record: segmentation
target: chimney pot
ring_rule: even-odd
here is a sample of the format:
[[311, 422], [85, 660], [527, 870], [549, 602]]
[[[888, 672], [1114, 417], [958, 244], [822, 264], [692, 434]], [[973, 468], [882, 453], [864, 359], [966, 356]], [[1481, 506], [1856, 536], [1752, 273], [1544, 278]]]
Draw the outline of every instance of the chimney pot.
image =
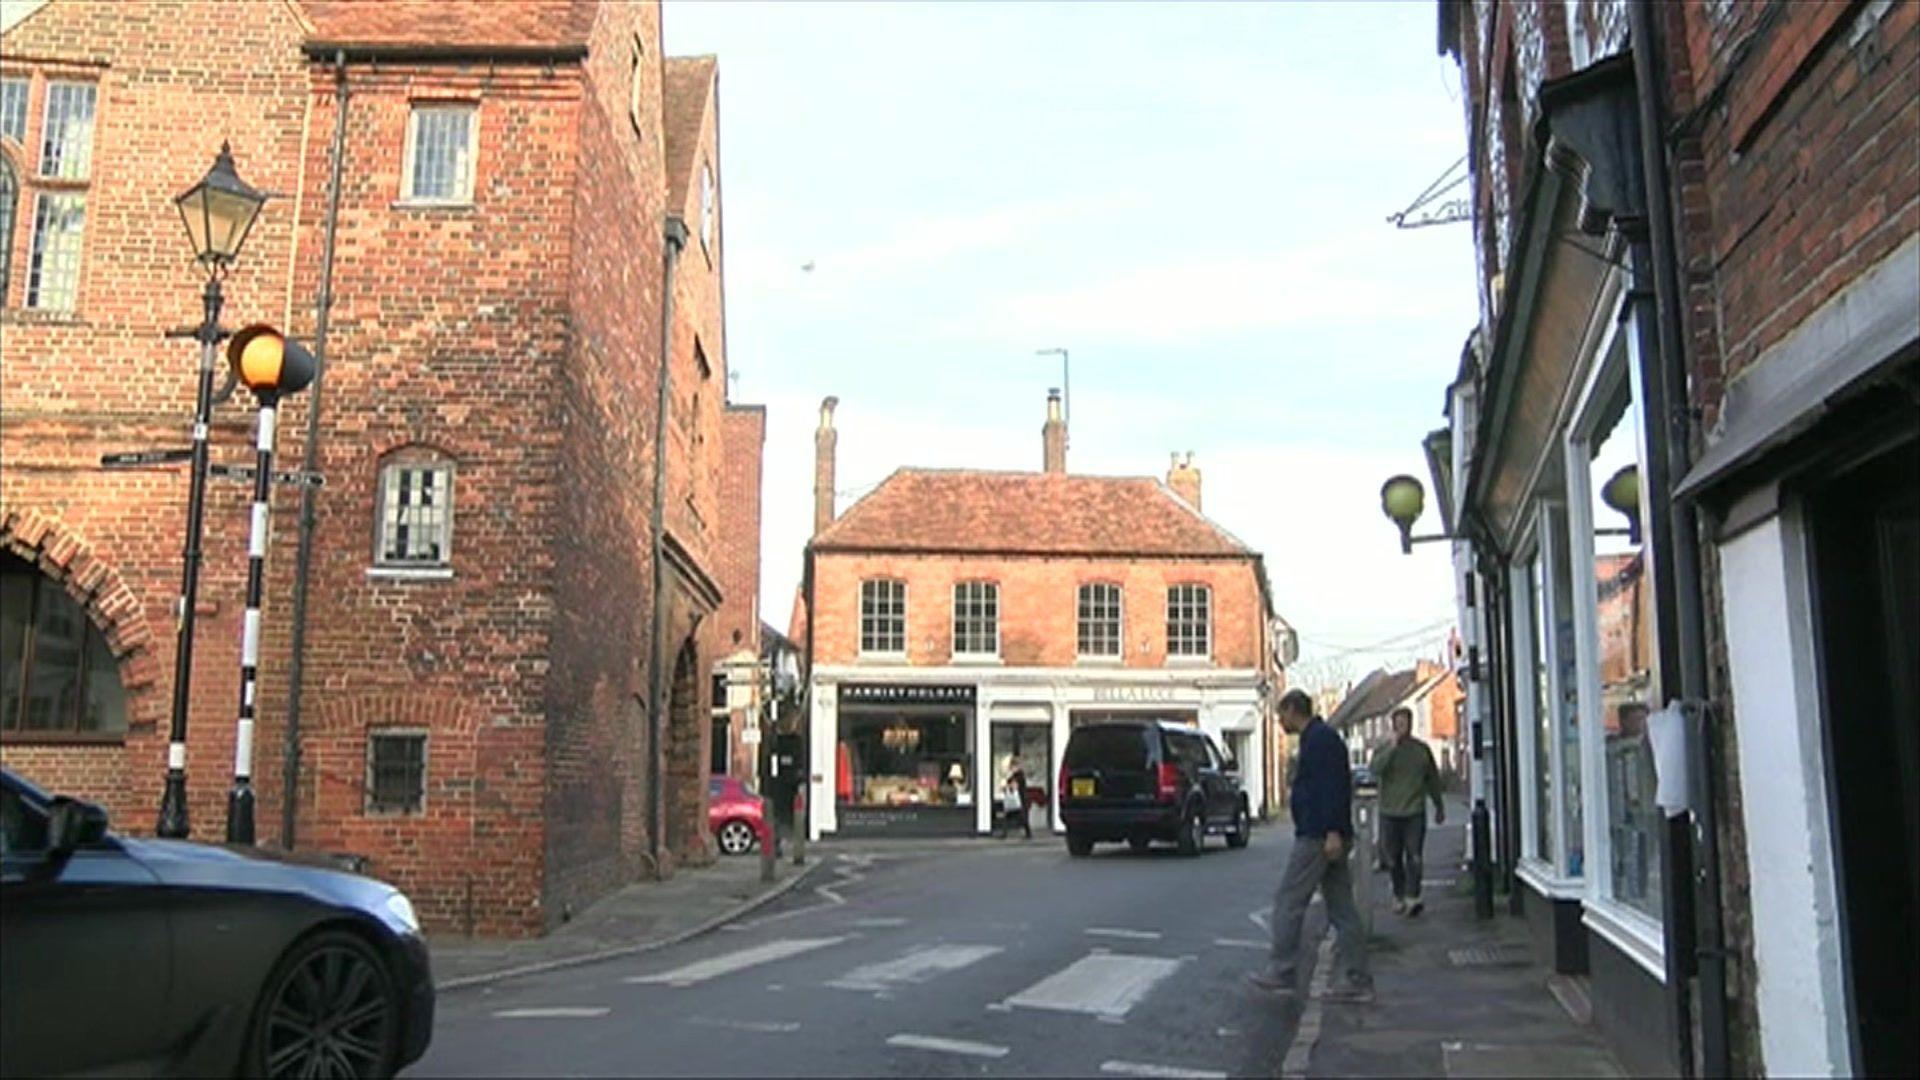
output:
[[1201, 509], [1201, 471], [1192, 465], [1193, 455], [1190, 450], [1183, 455], [1179, 452], [1171, 453], [1171, 464], [1166, 480], [1167, 486], [1197, 511]]
[[1063, 415], [1061, 394], [1058, 388], [1049, 389], [1046, 421], [1043, 425], [1043, 472], [1050, 474], [1064, 474], [1066, 470], [1067, 426]]

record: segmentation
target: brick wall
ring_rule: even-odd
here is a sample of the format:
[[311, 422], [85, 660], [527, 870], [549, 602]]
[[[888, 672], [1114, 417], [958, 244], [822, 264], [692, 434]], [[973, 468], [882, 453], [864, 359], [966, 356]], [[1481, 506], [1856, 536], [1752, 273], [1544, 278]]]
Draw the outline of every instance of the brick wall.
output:
[[1123, 585], [1123, 657], [1118, 663], [1130, 668], [1166, 667], [1166, 589], [1171, 584], [1207, 584], [1212, 590], [1213, 667], [1259, 667], [1263, 613], [1250, 561], [1219, 559], [1117, 561], [1080, 558], [1008, 558], [993, 556], [910, 556], [821, 552], [815, 558], [815, 664], [850, 664], [858, 661], [860, 582], [872, 578], [894, 578], [907, 582], [907, 659], [913, 665], [937, 665], [952, 662], [952, 586], [960, 580], [998, 581], [1001, 658], [1009, 666], [1076, 666], [1077, 594], [1081, 582], [1113, 582]]
[[[161, 337], [165, 329], [199, 322], [201, 284], [172, 198], [204, 175], [223, 139], [231, 139], [239, 173], [257, 187], [286, 194], [265, 209], [226, 283], [226, 323], [287, 319], [295, 225], [303, 199], [302, 168], [307, 74], [295, 48], [301, 28], [284, 5], [261, 5], [250, 18], [236, 19], [208, 4], [70, 1], [39, 9], [0, 37], [0, 74], [31, 79], [27, 139], [1, 147], [21, 181], [0, 330], [0, 543], [40, 565], [86, 605], [119, 656], [130, 724], [122, 744], [84, 747], [0, 743], [0, 760], [51, 787], [104, 803], [121, 829], [149, 833], [156, 819], [164, 775], [187, 490], [184, 467], [108, 474], [96, 466], [103, 452], [190, 444], [198, 346]], [[238, 704], [240, 622], [245, 573], [246, 485], [213, 479], [209, 488], [189, 728], [189, 807], [195, 837], [221, 836]], [[76, 307], [66, 315], [24, 309], [47, 79], [90, 80], [98, 85], [84, 228]], [[211, 437], [216, 460], [251, 459], [252, 412], [238, 395], [217, 411]]]
[[716, 576], [726, 599], [713, 621], [716, 629], [714, 640], [719, 650], [716, 661], [743, 647], [758, 654], [760, 617], [759, 603], [762, 468], [767, 414], [764, 407], [731, 405], [725, 410], [718, 500], [720, 509], [719, 529], [720, 543], [715, 557]]

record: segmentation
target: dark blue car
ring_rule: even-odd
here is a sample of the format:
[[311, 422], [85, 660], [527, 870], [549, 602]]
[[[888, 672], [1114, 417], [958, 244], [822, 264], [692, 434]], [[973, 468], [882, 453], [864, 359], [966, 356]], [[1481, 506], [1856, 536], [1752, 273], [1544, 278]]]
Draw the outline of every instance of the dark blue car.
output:
[[434, 1003], [427, 951], [410, 901], [392, 886], [333, 868], [274, 858], [258, 850], [113, 835], [99, 806], [48, 794], [12, 773], [0, 769], [0, 1076], [35, 1076], [103, 1072], [195, 1076], [388, 1076], [423, 1055], [431, 1037]]

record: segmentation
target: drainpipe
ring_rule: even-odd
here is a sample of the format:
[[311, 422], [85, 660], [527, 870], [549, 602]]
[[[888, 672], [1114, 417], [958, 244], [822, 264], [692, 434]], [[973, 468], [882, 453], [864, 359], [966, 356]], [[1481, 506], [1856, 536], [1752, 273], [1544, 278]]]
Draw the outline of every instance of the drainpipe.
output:
[[[300, 726], [303, 689], [307, 598], [310, 585], [316, 512], [316, 489], [302, 484], [293, 600], [288, 712], [284, 736], [282, 848], [291, 850], [295, 844], [300, 760]], [[316, 304], [316, 325], [312, 348], [316, 369], [309, 391], [303, 461], [305, 469], [317, 470], [322, 397], [324, 387], [337, 229], [341, 196], [347, 108], [349, 98], [344, 51], [335, 51], [336, 121], [332, 152], [321, 278]]]
[[[1692, 502], [1672, 503], [1671, 486], [1690, 469], [1691, 414], [1680, 319], [1682, 301], [1678, 278], [1678, 239], [1670, 207], [1659, 45], [1650, 0], [1634, 0], [1628, 5], [1639, 114], [1640, 151], [1644, 170], [1659, 352], [1658, 376], [1664, 407], [1651, 450], [1665, 452], [1665, 483], [1651, 493], [1673, 509], [1667, 552], [1674, 585], [1680, 700], [1689, 704], [1707, 701], [1709, 693], [1699, 561], [1699, 522]], [[1710, 1077], [1728, 1074], [1726, 963], [1721, 912], [1717, 816], [1712, 792], [1714, 732], [1702, 709], [1688, 708], [1690, 760], [1692, 764], [1694, 925], [1690, 937], [1698, 972], [1702, 1071]], [[1690, 1012], [1682, 1008], [1677, 1015], [1690, 1027]], [[1690, 1030], [1683, 1028], [1682, 1047], [1689, 1045]]]
[[688, 239], [688, 229], [678, 215], [668, 215], [664, 229], [663, 290], [660, 355], [657, 379], [656, 429], [652, 504], [650, 514], [653, 612], [650, 655], [650, 698], [648, 771], [649, 792], [648, 807], [649, 837], [656, 878], [660, 876], [661, 858], [666, 849], [662, 835], [664, 796], [662, 789], [663, 767], [661, 740], [664, 729], [665, 687], [664, 639], [667, 631], [666, 576], [664, 564], [664, 510], [667, 493], [666, 472], [670, 420], [670, 374], [672, 350], [673, 288], [678, 258]]
[[801, 718], [800, 798], [795, 810], [795, 852], [793, 861], [796, 866], [805, 865], [813, 804], [812, 784], [815, 766], [812, 750], [814, 687], [815, 641], [817, 636], [818, 616], [815, 600], [815, 551], [810, 541], [805, 550], [803, 573], [807, 635], [801, 691], [803, 695]]

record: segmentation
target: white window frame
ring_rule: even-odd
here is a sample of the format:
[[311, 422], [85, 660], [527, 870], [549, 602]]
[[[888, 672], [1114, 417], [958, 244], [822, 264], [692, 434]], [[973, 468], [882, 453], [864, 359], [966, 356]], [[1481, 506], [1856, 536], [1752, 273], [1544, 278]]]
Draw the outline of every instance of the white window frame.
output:
[[[881, 577], [861, 580], [859, 597], [858, 654], [863, 657], [872, 658], [903, 659], [906, 655], [909, 638], [908, 584], [904, 579]], [[900, 646], [898, 650], [868, 648], [868, 638], [866, 628], [868, 621], [869, 586], [888, 585], [897, 587]]]
[[[369, 575], [387, 577], [445, 578], [453, 576], [452, 546], [457, 514], [457, 467], [451, 458], [435, 454], [424, 454], [420, 456], [389, 457], [380, 461], [375, 493], [374, 553]], [[433, 470], [445, 473], [445, 525], [441, 540], [441, 557], [438, 561], [391, 559], [387, 555], [389, 528], [387, 493], [394, 469]]]
[[[953, 654], [956, 659], [979, 660], [997, 659], [1000, 655], [1001, 642], [1000, 625], [1000, 588], [997, 582], [978, 579], [956, 581], [953, 587]], [[962, 649], [962, 589], [986, 589], [992, 605], [991, 630], [991, 649], [984, 651]]]
[[[1075, 593], [1076, 656], [1082, 662], [1103, 663], [1118, 663], [1124, 661], [1127, 646], [1125, 589], [1120, 583], [1109, 581], [1090, 581], [1079, 583]], [[1117, 610], [1114, 617], [1117, 624], [1115, 652], [1110, 653], [1091, 653], [1084, 651], [1086, 643], [1080, 631], [1082, 599], [1087, 590], [1092, 588], [1109, 588], [1114, 590]]]
[[[1597, 869], [1586, 875], [1583, 922], [1660, 982], [1666, 981], [1664, 919], [1656, 919], [1612, 896], [1610, 809], [1605, 773], [1604, 719], [1600, 705], [1600, 647], [1598, 639], [1598, 584], [1591, 569], [1596, 563], [1590, 447], [1610, 399], [1625, 386], [1631, 400], [1619, 423], [1632, 425], [1637, 460], [1644, 466], [1647, 450], [1639, 420], [1643, 389], [1639, 377], [1637, 335], [1618, 319], [1610, 319], [1563, 440], [1572, 565], [1589, 569], [1575, 575], [1574, 591], [1577, 663], [1580, 692], [1584, 833], [1587, 866]], [[1649, 661], [1655, 668], [1654, 686], [1660, 686], [1657, 649]], [[1642, 522], [1646, 521], [1646, 487], [1642, 485]], [[1656, 608], [1653, 638], [1659, 640]], [[1664, 840], [1660, 839], [1664, 873]]]
[[[480, 138], [480, 110], [476, 102], [452, 100], [429, 100], [411, 101], [408, 117], [402, 165], [400, 203], [409, 206], [470, 206], [474, 202], [476, 167]], [[420, 121], [425, 114], [442, 112], [464, 112], [468, 114], [466, 154], [458, 176], [455, 195], [446, 197], [418, 195], [415, 191], [415, 167]]]
[[[1210, 661], [1213, 655], [1212, 631], [1214, 610], [1211, 586], [1203, 582], [1182, 582], [1168, 585], [1167, 590], [1167, 654], [1169, 663], [1205, 663]], [[1201, 623], [1201, 652], [1174, 652], [1174, 627], [1173, 610], [1176, 593], [1182, 590], [1197, 590], [1204, 606], [1204, 614]]]

